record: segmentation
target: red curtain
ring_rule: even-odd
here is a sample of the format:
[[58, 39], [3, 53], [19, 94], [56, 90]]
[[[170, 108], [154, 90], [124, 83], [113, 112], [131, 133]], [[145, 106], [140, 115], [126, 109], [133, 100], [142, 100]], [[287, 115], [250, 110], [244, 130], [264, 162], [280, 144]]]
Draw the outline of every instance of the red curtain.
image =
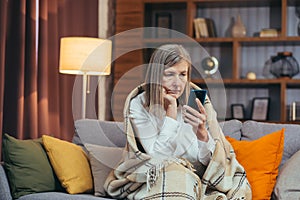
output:
[[1, 4], [0, 13], [1, 36], [0, 49], [0, 128], [2, 132], [0, 136], [2, 142], [2, 134], [7, 133], [17, 138], [22, 139], [37, 138], [44, 134], [50, 135], [70, 141], [74, 133], [74, 124], [72, 112], [72, 93], [75, 76], [70, 75], [63, 75], [58, 73], [60, 37], [75, 36], [98, 37], [98, 0], [0, 0]]

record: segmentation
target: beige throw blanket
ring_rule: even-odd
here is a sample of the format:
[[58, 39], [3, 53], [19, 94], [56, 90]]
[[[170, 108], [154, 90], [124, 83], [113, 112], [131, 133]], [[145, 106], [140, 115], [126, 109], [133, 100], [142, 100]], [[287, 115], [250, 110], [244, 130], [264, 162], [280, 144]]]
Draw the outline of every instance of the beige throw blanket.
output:
[[[204, 105], [208, 115], [207, 120], [210, 132], [216, 143], [216, 147], [209, 165], [205, 168], [199, 163], [193, 165], [185, 159], [177, 158], [170, 158], [166, 160], [158, 160], [141, 151], [139, 142], [136, 138], [128, 116], [130, 100], [134, 97], [141, 91], [142, 85], [135, 89], [129, 94], [125, 103], [124, 111], [125, 121], [124, 120], [127, 137], [126, 153], [123, 155], [123, 159], [117, 167], [111, 172], [106, 181], [104, 187], [109, 195], [115, 198], [122, 199], [173, 199], [209, 200], [214, 199], [248, 200], [252, 199], [251, 190], [244, 169], [237, 161], [232, 147], [225, 138], [216, 119], [216, 113], [207, 97]], [[195, 88], [199, 88], [195, 85], [191, 84]], [[200, 177], [195, 174], [201, 174]]]

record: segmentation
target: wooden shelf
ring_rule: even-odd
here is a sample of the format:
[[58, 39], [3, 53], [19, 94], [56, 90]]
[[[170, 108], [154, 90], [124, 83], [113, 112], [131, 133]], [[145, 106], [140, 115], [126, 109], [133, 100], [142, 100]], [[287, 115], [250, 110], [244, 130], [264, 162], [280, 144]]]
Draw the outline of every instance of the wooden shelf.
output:
[[[284, 78], [274, 79], [260, 79], [252, 80], [244, 79], [246, 72], [254, 69], [263, 68], [264, 64], [270, 57], [280, 51], [295, 51], [294, 58], [300, 58], [300, 38], [295, 32], [291, 32], [291, 26], [296, 26], [295, 22], [297, 19], [288, 12], [295, 12], [291, 7], [300, 6], [300, 1], [296, 0], [143, 0], [139, 1], [125, 0], [117, 0], [117, 5], [127, 5], [117, 13], [116, 18], [117, 30], [123, 30], [129, 29], [141, 27], [151, 27], [155, 26], [155, 14], [158, 12], [168, 12], [176, 16], [172, 16], [173, 29], [186, 35], [188, 38], [155, 38], [155, 34], [144, 33], [144, 38], [141, 39], [140, 46], [156, 46], [167, 43], [173, 43], [186, 44], [196, 42], [203, 46], [210, 54], [218, 58], [220, 65], [219, 70], [224, 80], [204, 79], [192, 79], [193, 82], [202, 86], [206, 84], [219, 86], [217, 85], [222, 84], [226, 89], [251, 90], [267, 90], [272, 101], [273, 109], [271, 113], [272, 117], [267, 121], [278, 123], [299, 123], [297, 122], [287, 122], [287, 105], [295, 99], [300, 100], [300, 92], [297, 91], [292, 97], [288, 96], [295, 90], [300, 90], [300, 79], [288, 79]], [[193, 20], [198, 17], [207, 17], [219, 22], [217, 28], [219, 37], [195, 38]], [[247, 28], [247, 37], [234, 38], [225, 34], [224, 25], [228, 26], [229, 18], [236, 15], [237, 12], [241, 12], [242, 17]], [[128, 67], [141, 65], [146, 62], [146, 58], [150, 57], [144, 54], [152, 51], [144, 51], [136, 55], [134, 59], [119, 59], [124, 62], [118, 62], [115, 73], [119, 79], [128, 69]], [[252, 37], [263, 28], [270, 28], [277, 28], [280, 32], [278, 37]], [[130, 23], [123, 19], [137, 19], [139, 15], [141, 20]], [[250, 94], [248, 102], [255, 94]], [[244, 18], [249, 12], [251, 17]], [[119, 24], [118, 22], [128, 23], [127, 25]], [[260, 59], [260, 62], [252, 62]], [[118, 99], [117, 103], [123, 101]], [[122, 116], [122, 110], [120, 112]]]
[[300, 6], [300, 4], [299, 0], [288, 0], [287, 3], [288, 6]]
[[150, 4], [157, 3], [171, 3], [169, 2], [174, 3], [185, 3], [188, 1], [184, 0], [171, 0], [173, 1], [167, 0], [142, 0], [144, 4], [145, 3], [152, 3]]
[[218, 84], [223, 83], [228, 85], [232, 84], [233, 85], [237, 84], [242, 85], [257, 85], [276, 84], [291, 84], [300, 86], [300, 79], [292, 79], [280, 78], [278, 79], [257, 79], [253, 80], [245, 79], [224, 79], [220, 80], [214, 79], [193, 79], [192, 81], [197, 84], [211, 83], [215, 83]]
[[193, 40], [189, 39], [177, 38], [144, 38], [143, 41], [145, 43], [155, 43], [159, 44], [164, 43], [190, 43], [196, 41], [202, 44], [207, 44], [207, 45], [211, 44], [226, 43], [239, 43], [240, 45], [247, 46], [267, 46], [292, 45], [296, 45], [294, 44], [300, 45], [300, 37], [296, 36], [294, 37], [262, 37], [264, 38], [258, 37], [251, 37], [235, 38], [219, 37], [211, 38], [213, 37], [195, 39], [195, 37]]
[[177, 38], [167, 38], [169, 39], [163, 38], [144, 38], [143, 41], [145, 43], [155, 43], [159, 44], [166, 43], [183, 43], [181, 44], [186, 43], [193, 42], [195, 41], [191, 39]]

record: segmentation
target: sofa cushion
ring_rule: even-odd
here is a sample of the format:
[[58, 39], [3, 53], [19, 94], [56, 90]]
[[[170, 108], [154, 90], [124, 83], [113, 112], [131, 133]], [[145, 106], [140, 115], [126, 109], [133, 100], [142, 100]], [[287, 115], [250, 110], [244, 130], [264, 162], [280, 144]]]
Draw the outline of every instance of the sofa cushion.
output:
[[10, 186], [11, 192], [13, 198], [18, 198], [21, 196], [33, 193], [51, 191], [61, 191], [62, 189], [58, 180], [57, 179], [41, 143], [41, 139], [35, 140], [20, 140], [8, 135], [9, 134], [4, 134], [3, 141], [3, 156], [5, 169], [7, 174]]
[[84, 149], [84, 143], [86, 143], [104, 146], [115, 147], [124, 147], [126, 143], [126, 136], [123, 131], [123, 123], [119, 122], [107, 121], [101, 121], [94, 119], [81, 119], [75, 121], [75, 134], [73, 138], [73, 143], [77, 144], [83, 147]]
[[97, 196], [103, 196], [101, 197], [107, 196], [107, 195], [104, 189], [104, 184], [106, 179], [109, 174], [117, 165], [120, 161], [122, 157], [123, 151], [124, 148], [116, 147], [108, 147], [97, 145], [89, 144], [85, 144], [85, 146], [89, 153], [89, 157], [93, 176], [94, 184], [94, 195]]
[[294, 199], [300, 199], [300, 186], [299, 188], [300, 178], [299, 168], [300, 160], [300, 151], [298, 151], [284, 164], [279, 173], [276, 184], [274, 190], [275, 199], [281, 200]]
[[280, 165], [280, 169], [286, 161], [294, 154], [298, 151], [300, 150], [300, 125], [292, 124], [278, 124], [272, 123], [258, 122], [250, 120], [243, 123], [242, 132], [242, 140], [254, 140], [259, 138], [267, 134], [283, 128], [285, 128], [285, 133], [284, 150], [282, 160]]
[[247, 174], [248, 180], [251, 186], [252, 190], [252, 199], [270, 199], [276, 179], [278, 172], [278, 167], [280, 163], [282, 156], [284, 140], [284, 129], [268, 134], [256, 140], [250, 141], [239, 141], [234, 139], [227, 136], [228, 141], [231, 143], [235, 151], [237, 159], [244, 168]]
[[75, 194], [71, 195], [66, 193], [58, 192], [46, 192], [42, 193], [39, 193], [27, 195], [20, 198], [17, 200], [111, 200], [110, 198], [106, 198], [96, 197], [91, 194]]
[[233, 120], [229, 120], [224, 122], [220, 122], [219, 124], [225, 136], [230, 136], [228, 137], [234, 138], [238, 140], [241, 140], [242, 134], [241, 132], [242, 126], [243, 125], [241, 121], [234, 119]]
[[51, 136], [43, 135], [42, 137], [44, 146], [46, 150], [53, 168], [56, 174], [62, 185], [66, 190], [70, 194], [84, 193], [91, 192], [93, 188], [93, 184], [91, 171], [87, 156], [81, 147], [80, 147], [75, 144], [52, 137]]

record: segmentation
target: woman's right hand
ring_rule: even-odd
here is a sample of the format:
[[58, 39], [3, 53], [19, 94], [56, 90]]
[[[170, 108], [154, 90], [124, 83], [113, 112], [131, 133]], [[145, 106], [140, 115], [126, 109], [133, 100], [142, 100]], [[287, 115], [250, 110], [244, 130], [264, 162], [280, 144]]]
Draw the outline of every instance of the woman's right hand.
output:
[[167, 89], [163, 88], [163, 94], [164, 104], [164, 108], [166, 112], [166, 114], [167, 116], [172, 118], [176, 120], [177, 116], [177, 101], [175, 97], [170, 94], [168, 94]]
[[185, 122], [190, 124], [193, 128], [193, 130], [199, 140], [206, 142], [208, 141], [208, 132], [206, 128], [207, 113], [204, 107], [198, 98], [196, 98], [196, 102], [198, 106], [199, 110], [200, 111], [198, 111], [191, 107], [187, 105], [184, 105], [183, 108], [184, 109], [183, 114], [183, 118]]

